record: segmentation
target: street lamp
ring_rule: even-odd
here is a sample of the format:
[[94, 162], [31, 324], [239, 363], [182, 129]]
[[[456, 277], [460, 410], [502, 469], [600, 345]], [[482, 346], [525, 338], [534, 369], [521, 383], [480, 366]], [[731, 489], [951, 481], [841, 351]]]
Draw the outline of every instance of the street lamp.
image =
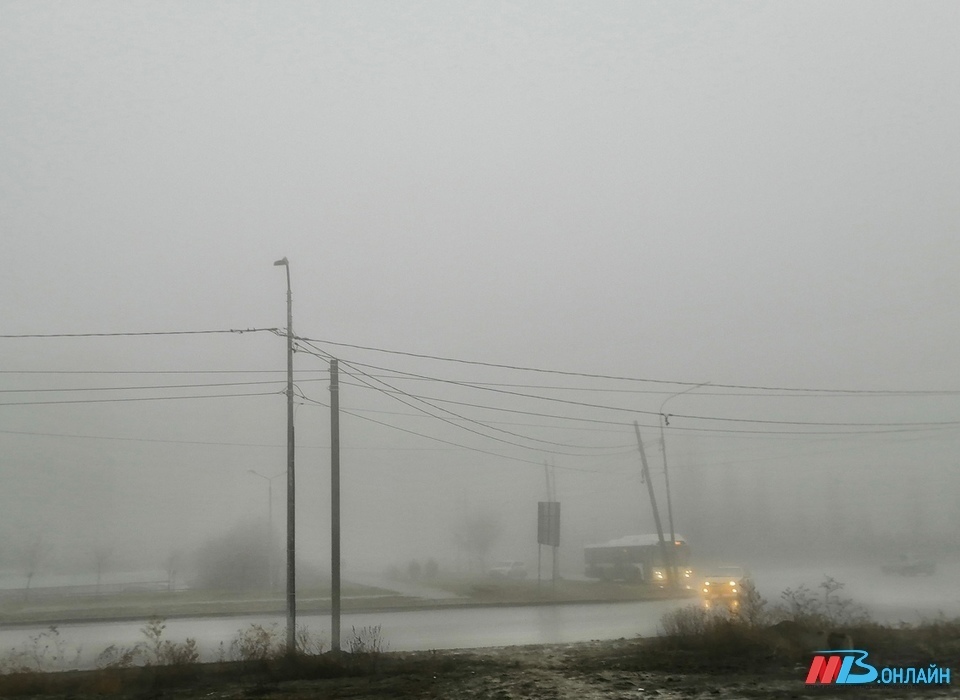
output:
[[252, 469], [248, 469], [249, 473], [254, 475], [267, 481], [268, 485], [268, 539], [267, 537], [269, 577], [268, 581], [271, 593], [275, 588], [275, 572], [274, 559], [272, 506], [273, 502], [272, 491], [272, 481], [277, 478], [284, 476], [287, 472], [282, 472], [270, 477], [265, 476]]
[[664, 407], [668, 401], [695, 389], [709, 384], [711, 382], [705, 382], [689, 387], [682, 391], [668, 397], [662, 402], [659, 412], [660, 423], [661, 443], [663, 458], [669, 523], [671, 534], [671, 541], [675, 544], [676, 538], [673, 519], [670, 487], [664, 429], [664, 425], [669, 425], [668, 416], [663, 411]]
[[287, 583], [286, 587], [287, 603], [287, 654], [293, 656], [296, 652], [295, 640], [296, 618], [295, 563], [295, 477], [294, 450], [295, 446], [294, 435], [293, 368], [292, 298], [289, 263], [286, 257], [274, 262], [274, 266], [282, 266], [286, 268], [287, 291], [287, 460]]

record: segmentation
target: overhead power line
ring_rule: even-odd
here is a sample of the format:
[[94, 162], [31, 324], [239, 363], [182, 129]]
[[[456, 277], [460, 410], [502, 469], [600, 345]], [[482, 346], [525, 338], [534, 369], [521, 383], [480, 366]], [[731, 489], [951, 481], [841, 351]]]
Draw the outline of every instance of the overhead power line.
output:
[[[0, 429], [0, 434], [34, 437], [46, 437], [72, 439], [167, 444], [197, 446], [260, 448], [267, 448], [274, 449], [285, 448], [286, 444], [268, 443], [256, 443], [192, 440], [182, 440], [140, 437], [95, 435], [9, 430]], [[448, 448], [411, 448], [388, 446], [357, 445], [344, 447], [343, 449], [360, 451], [371, 450], [445, 450]], [[330, 445], [298, 445], [296, 449], [329, 449]]]
[[[569, 456], [582, 456], [582, 453], [563, 452], [545, 447], [541, 445], [550, 445], [568, 448], [592, 450], [607, 448], [583, 447], [532, 437], [487, 424], [432, 404], [424, 399], [407, 393], [381, 380], [375, 380], [388, 388], [390, 392], [385, 391], [379, 387], [369, 383], [357, 375], [361, 375], [374, 379], [370, 375], [341, 360], [342, 365], [355, 371], [348, 374], [353, 378], [407, 406], [455, 427], [478, 435], [482, 437], [525, 449], [556, 454], [563, 454]], [[456, 422], [446, 417], [432, 413], [421, 407], [401, 399], [400, 394], [462, 421], [468, 422], [486, 429], [532, 442], [541, 443], [536, 447], [519, 443], [482, 432]], [[305, 351], [320, 357], [325, 356], [329, 357], [329, 353], [316, 348], [308, 341], [304, 341], [318, 352]]]
[[[750, 424], [762, 424], [807, 427], [868, 428], [916, 428], [921, 429], [960, 426], [960, 421], [894, 422], [841, 422], [819, 421], [782, 421], [767, 419], [734, 418], [671, 413], [671, 417], [695, 420], [728, 422]], [[350, 364], [413, 377], [484, 391], [538, 400], [623, 413], [634, 415], [638, 414], [659, 416], [660, 412], [554, 397], [503, 389], [485, 385], [424, 375], [365, 363], [355, 362]]]
[[[118, 391], [156, 390], [161, 389], [202, 388], [264, 385], [277, 384], [278, 380], [265, 380], [264, 381], [238, 382], [206, 383], [161, 385], [139, 385], [135, 386], [93, 387], [47, 388], [34, 388], [0, 389], [0, 393], [41, 393]], [[319, 378], [298, 379], [301, 382], [308, 382], [321, 381], [320, 377]]]
[[[424, 397], [410, 394], [386, 385], [388, 389], [372, 386], [353, 374], [347, 373], [367, 387], [396, 399], [399, 394], [421, 402], [430, 407], [448, 414], [453, 417], [449, 422], [438, 416], [428, 413], [426, 415], [443, 420], [463, 429], [468, 429], [455, 421], [464, 421], [491, 430], [515, 437], [544, 445], [583, 450], [599, 450], [622, 449], [630, 445], [586, 446], [566, 443], [538, 438], [497, 427], [488, 422], [476, 420], [435, 405], [432, 398]], [[580, 456], [579, 453], [563, 452], [525, 445], [521, 445], [510, 441], [503, 441], [509, 444], [533, 450], [544, 451], [571, 456]], [[440, 402], [471, 406], [471, 404], [441, 400]], [[341, 364], [350, 367], [349, 363], [341, 361]], [[411, 406], [417, 410], [422, 410], [415, 406]], [[492, 436], [486, 436], [495, 439], [498, 439]], [[409, 406], [406, 402], [401, 402]]]
[[[275, 370], [0, 370], [0, 374], [35, 375], [169, 375], [192, 374], [286, 374], [286, 370], [279, 369]], [[294, 374], [310, 374], [325, 373], [329, 370], [297, 370]]]
[[[342, 413], [395, 430], [462, 449], [479, 453], [507, 460], [534, 465], [539, 468], [543, 467], [543, 462], [503, 454], [465, 445], [401, 427], [347, 410], [341, 409]], [[597, 473], [597, 470], [561, 466], [557, 464], [556, 468], [571, 471]], [[301, 395], [301, 398], [308, 402], [322, 406], [328, 407], [328, 405], [305, 396]]]
[[[846, 436], [896, 434], [937, 431], [948, 429], [956, 429], [960, 424], [948, 422], [943, 424], [930, 423], [865, 425], [871, 429], [854, 429], [856, 425], [824, 423], [825, 427], [837, 427], [837, 430], [790, 430], [711, 428], [699, 426], [671, 426], [671, 430], [727, 436], [773, 436], [784, 437], [821, 436]], [[350, 362], [351, 366], [355, 365], [454, 385], [535, 399], [593, 408], [618, 411], [634, 415], [641, 413], [660, 416], [657, 412], [635, 410], [627, 407], [602, 405], [525, 393], [502, 390], [487, 386], [407, 372], [366, 363]], [[468, 405], [511, 413], [527, 413], [549, 417], [592, 422], [607, 422], [584, 418], [577, 418], [527, 412], [435, 398], [431, 397], [430, 401]], [[415, 410], [421, 415], [429, 417], [437, 417], [429, 412], [401, 401]], [[388, 391], [379, 387], [372, 387], [364, 381], [363, 388], [370, 388], [388, 395]], [[329, 357], [329, 353], [321, 350], [321, 355], [303, 347], [305, 353]], [[421, 399], [424, 398], [397, 389], [398, 393]], [[734, 419], [740, 422], [748, 423], [755, 422], [750, 419]], [[615, 421], [608, 421], [615, 426], [623, 424]], [[803, 422], [796, 422], [797, 427], [804, 427]], [[640, 427], [658, 427], [644, 424]], [[446, 422], [452, 422], [442, 418]]]
[[281, 394], [284, 392], [255, 392], [251, 393], [213, 394], [182, 396], [154, 396], [101, 399], [87, 399], [40, 401], [8, 402], [1, 402], [0, 406], [58, 405], [108, 403], [146, 401], [183, 400], [220, 398], [238, 398], [264, 396], [272, 396]]
[[7, 339], [75, 338], [106, 337], [168, 336], [181, 335], [241, 334], [263, 332], [279, 333], [279, 328], [249, 328], [247, 329], [214, 329], [187, 331], [155, 331], [133, 332], [71, 333], [29, 334], [0, 334], [0, 338]]
[[[422, 353], [418, 353], [312, 338], [295, 336], [297, 340], [395, 355], [446, 362], [511, 370], [597, 379], [642, 383], [663, 384], [677, 386], [702, 386], [701, 382], [678, 380], [670, 380], [551, 369], [464, 359]], [[711, 388], [722, 388], [803, 393], [895, 395], [953, 395], [960, 394], [960, 390], [928, 391], [924, 390], [916, 391], [841, 389], [813, 388], [734, 384], [711, 382]]]

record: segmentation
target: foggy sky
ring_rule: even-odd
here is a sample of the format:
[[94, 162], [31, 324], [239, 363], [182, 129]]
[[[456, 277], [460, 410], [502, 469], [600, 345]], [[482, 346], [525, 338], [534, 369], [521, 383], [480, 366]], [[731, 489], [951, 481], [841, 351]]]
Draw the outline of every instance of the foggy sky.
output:
[[[665, 412], [725, 420], [672, 419], [667, 435], [680, 531], [692, 512], [728, 512], [745, 493], [766, 504], [755, 522], [796, 523], [805, 502], [818, 517], [847, 504], [857, 519], [899, 537], [957, 530], [957, 424], [921, 430], [907, 423], [960, 421], [958, 396], [796, 393], [722, 386], [910, 392], [960, 391], [960, 275], [959, 8], [955, 2], [517, 3], [462, 2], [68, 3], [0, 1], [0, 335], [285, 328], [285, 279], [273, 260], [290, 258], [296, 333], [310, 338], [491, 363], [678, 382], [643, 384], [517, 372], [320, 345], [343, 359], [458, 381], [578, 387], [517, 390], [656, 413], [666, 398], [702, 381], [712, 384], [671, 400]], [[188, 547], [246, 517], [266, 518], [266, 484], [247, 470], [270, 476], [285, 468], [284, 340], [268, 332], [237, 335], [0, 339], [0, 403], [154, 395], [273, 392], [272, 396], [0, 407], [0, 536], [11, 544], [44, 532], [64, 558], [104, 540], [133, 552]], [[590, 409], [422, 381], [387, 379], [410, 394], [622, 423], [615, 427], [445, 404], [451, 411], [542, 441], [522, 449], [459, 429], [344, 377], [343, 406], [381, 422], [455, 443], [438, 442], [352, 416], [342, 419], [346, 560], [450, 554], [449, 523], [470, 509], [498, 512], [510, 534], [497, 547], [504, 558], [530, 557], [534, 503], [545, 498], [543, 461], [554, 463], [570, 546], [651, 528], [631, 422], [640, 420], [654, 468], [660, 461], [656, 415]], [[328, 414], [326, 409], [306, 402], [297, 408], [300, 523], [319, 558], [327, 544]], [[115, 392], [22, 392], [28, 390], [271, 380], [264, 386]], [[324, 360], [297, 352], [298, 387], [311, 399], [328, 401]], [[66, 371], [193, 372], [236, 369], [256, 374], [51, 374]], [[844, 423], [897, 424], [899, 432], [846, 434]], [[817, 500], [817, 484], [831, 483], [835, 505]], [[780, 428], [757, 420], [823, 424]]]

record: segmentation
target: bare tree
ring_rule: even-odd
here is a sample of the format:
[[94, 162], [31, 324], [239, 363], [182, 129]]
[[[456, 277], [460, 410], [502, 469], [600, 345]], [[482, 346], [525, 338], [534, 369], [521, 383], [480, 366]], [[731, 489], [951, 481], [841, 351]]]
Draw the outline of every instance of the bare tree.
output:
[[168, 580], [168, 591], [172, 591], [176, 589], [176, 577], [182, 561], [182, 552], [179, 550], [171, 550], [164, 562]]
[[25, 600], [29, 600], [32, 581], [43, 561], [52, 549], [52, 547], [41, 534], [36, 534], [27, 544], [23, 546], [20, 553], [22, 565], [26, 576], [26, 585], [24, 595]]
[[263, 536], [264, 528], [261, 522], [253, 520], [241, 522], [225, 533], [213, 537], [205, 542], [197, 551], [195, 564], [197, 577], [196, 583], [200, 588], [235, 590], [269, 590], [269, 553], [266, 540]]
[[96, 573], [96, 594], [99, 596], [101, 592], [102, 575], [113, 555], [114, 549], [111, 545], [99, 544], [93, 548], [93, 555], [95, 563]]

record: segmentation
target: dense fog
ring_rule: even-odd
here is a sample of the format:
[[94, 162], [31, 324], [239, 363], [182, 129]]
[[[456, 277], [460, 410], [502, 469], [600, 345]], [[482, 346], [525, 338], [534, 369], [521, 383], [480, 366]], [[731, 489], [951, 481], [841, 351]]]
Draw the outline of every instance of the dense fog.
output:
[[[696, 563], [730, 561], [756, 567], [858, 563], [872, 570], [905, 552], [947, 563], [960, 559], [960, 331], [955, 300], [960, 296], [960, 186], [958, 5], [951, 3], [422, 3], [0, 3], [0, 507], [0, 580], [5, 591], [54, 584], [58, 576], [136, 574], [201, 588], [252, 575], [251, 586], [276, 585], [283, 565], [287, 488], [286, 277], [274, 261], [287, 256], [293, 303], [297, 547], [302, 581], [324, 580], [330, 557], [330, 357], [340, 359], [342, 538], [345, 575], [425, 567], [479, 575], [499, 559], [537, 564], [537, 502], [549, 500], [548, 481], [562, 505], [560, 571], [582, 577], [584, 545], [655, 530], [633, 423], [639, 423], [664, 528], [686, 538]], [[271, 561], [268, 570], [235, 562], [210, 570], [224, 549]]]

